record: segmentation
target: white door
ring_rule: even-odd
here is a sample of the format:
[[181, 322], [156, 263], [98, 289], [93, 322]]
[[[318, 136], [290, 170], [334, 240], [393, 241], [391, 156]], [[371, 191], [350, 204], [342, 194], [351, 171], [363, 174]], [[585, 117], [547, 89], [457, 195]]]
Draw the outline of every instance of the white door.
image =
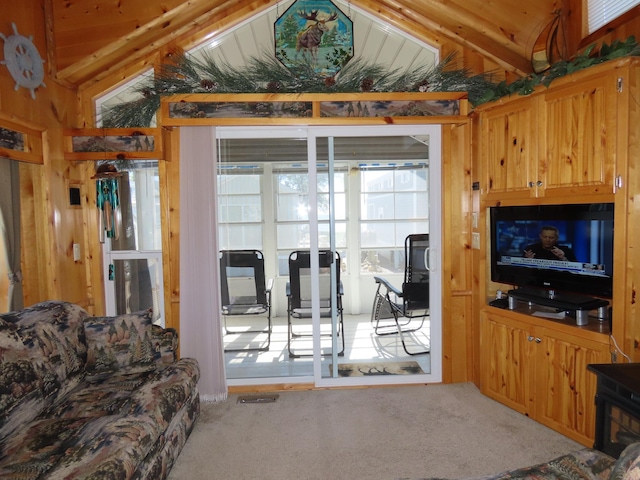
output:
[[164, 326], [163, 277], [162, 267], [161, 228], [159, 194], [159, 181], [157, 161], [135, 161], [120, 170], [118, 217], [121, 221], [116, 239], [106, 236], [103, 246], [103, 265], [105, 277], [105, 294], [107, 315], [115, 315], [153, 309], [153, 323]]

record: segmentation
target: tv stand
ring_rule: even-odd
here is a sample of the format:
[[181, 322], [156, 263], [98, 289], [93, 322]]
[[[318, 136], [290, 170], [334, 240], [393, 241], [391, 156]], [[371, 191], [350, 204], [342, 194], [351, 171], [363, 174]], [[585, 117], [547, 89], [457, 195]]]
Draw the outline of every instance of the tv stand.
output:
[[509, 309], [515, 309], [517, 300], [555, 308], [561, 311], [566, 311], [575, 312], [577, 325], [586, 325], [588, 322], [588, 313], [592, 310], [598, 309], [598, 318], [603, 319], [607, 318], [606, 308], [610, 303], [606, 300], [583, 295], [563, 293], [558, 294], [551, 290], [531, 288], [521, 288], [508, 291], [509, 305]]

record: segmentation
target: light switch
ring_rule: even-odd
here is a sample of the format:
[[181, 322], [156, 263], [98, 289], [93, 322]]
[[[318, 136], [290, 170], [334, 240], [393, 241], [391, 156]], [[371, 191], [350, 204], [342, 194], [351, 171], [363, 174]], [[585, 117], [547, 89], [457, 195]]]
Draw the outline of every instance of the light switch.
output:
[[76, 261], [80, 261], [81, 257], [81, 255], [80, 244], [76, 243], [74, 243], [73, 246], [73, 260]]
[[472, 235], [472, 248], [475, 249], [480, 249], [480, 234], [477, 232], [473, 232]]
[[472, 212], [472, 228], [477, 229], [478, 227], [478, 212]]

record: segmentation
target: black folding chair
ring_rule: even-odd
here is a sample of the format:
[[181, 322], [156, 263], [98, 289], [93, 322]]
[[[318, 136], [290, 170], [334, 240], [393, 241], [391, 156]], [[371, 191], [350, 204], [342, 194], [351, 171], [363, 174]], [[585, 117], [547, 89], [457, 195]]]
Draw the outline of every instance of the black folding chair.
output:
[[[266, 282], [264, 267], [264, 257], [261, 251], [255, 250], [227, 250], [220, 252], [221, 295], [225, 334], [266, 334], [266, 341], [257, 347], [252, 347], [251, 344], [243, 348], [225, 348], [225, 352], [244, 351], [269, 351], [272, 330], [271, 309], [271, 294], [273, 279]], [[238, 316], [262, 316], [266, 316], [266, 328], [242, 330], [230, 330], [227, 325], [227, 317]]]
[[[288, 301], [288, 335], [287, 346], [290, 358], [297, 358], [303, 356], [312, 356], [313, 353], [301, 354], [292, 351], [292, 340], [295, 338], [312, 336], [308, 328], [305, 333], [300, 329], [295, 333], [295, 327], [300, 325], [311, 326], [309, 320], [312, 316], [311, 267], [311, 256], [308, 250], [292, 252], [289, 257], [289, 273], [290, 279], [287, 285], [286, 290]], [[320, 272], [319, 276], [320, 318], [332, 318], [332, 310], [335, 305], [338, 319], [336, 334], [341, 338], [341, 349], [338, 355], [343, 357], [345, 344], [344, 337], [342, 298], [343, 293], [340, 278], [340, 254], [329, 250], [319, 250], [319, 264]], [[333, 264], [335, 268], [335, 298], [332, 294], [331, 272]], [[321, 336], [332, 336], [331, 332]], [[329, 355], [332, 353], [326, 353], [322, 355]]]
[[405, 264], [404, 281], [400, 290], [383, 277], [375, 276], [374, 279], [378, 286], [374, 299], [371, 317], [372, 324], [377, 335], [384, 335], [399, 334], [403, 348], [408, 355], [416, 355], [429, 353], [429, 348], [415, 352], [410, 352], [406, 345], [404, 335], [421, 329], [429, 314], [429, 234], [413, 234], [406, 237], [405, 242]]

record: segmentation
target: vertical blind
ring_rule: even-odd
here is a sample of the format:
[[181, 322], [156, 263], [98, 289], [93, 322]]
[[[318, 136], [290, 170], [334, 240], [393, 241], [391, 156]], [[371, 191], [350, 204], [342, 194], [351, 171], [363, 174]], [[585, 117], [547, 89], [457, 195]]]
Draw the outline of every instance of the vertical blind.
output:
[[219, 259], [216, 229], [217, 221], [216, 199], [217, 191], [216, 177], [217, 159], [215, 144], [215, 127], [180, 127], [180, 231], [180, 255], [179, 260], [180, 280], [180, 353], [185, 357], [192, 357], [198, 360], [201, 375], [198, 385], [201, 401], [210, 402], [226, 400], [228, 391], [226, 382], [220, 313]]
[[588, 0], [588, 21], [589, 33], [592, 33], [621, 15], [635, 6], [640, 4], [640, 0]]

